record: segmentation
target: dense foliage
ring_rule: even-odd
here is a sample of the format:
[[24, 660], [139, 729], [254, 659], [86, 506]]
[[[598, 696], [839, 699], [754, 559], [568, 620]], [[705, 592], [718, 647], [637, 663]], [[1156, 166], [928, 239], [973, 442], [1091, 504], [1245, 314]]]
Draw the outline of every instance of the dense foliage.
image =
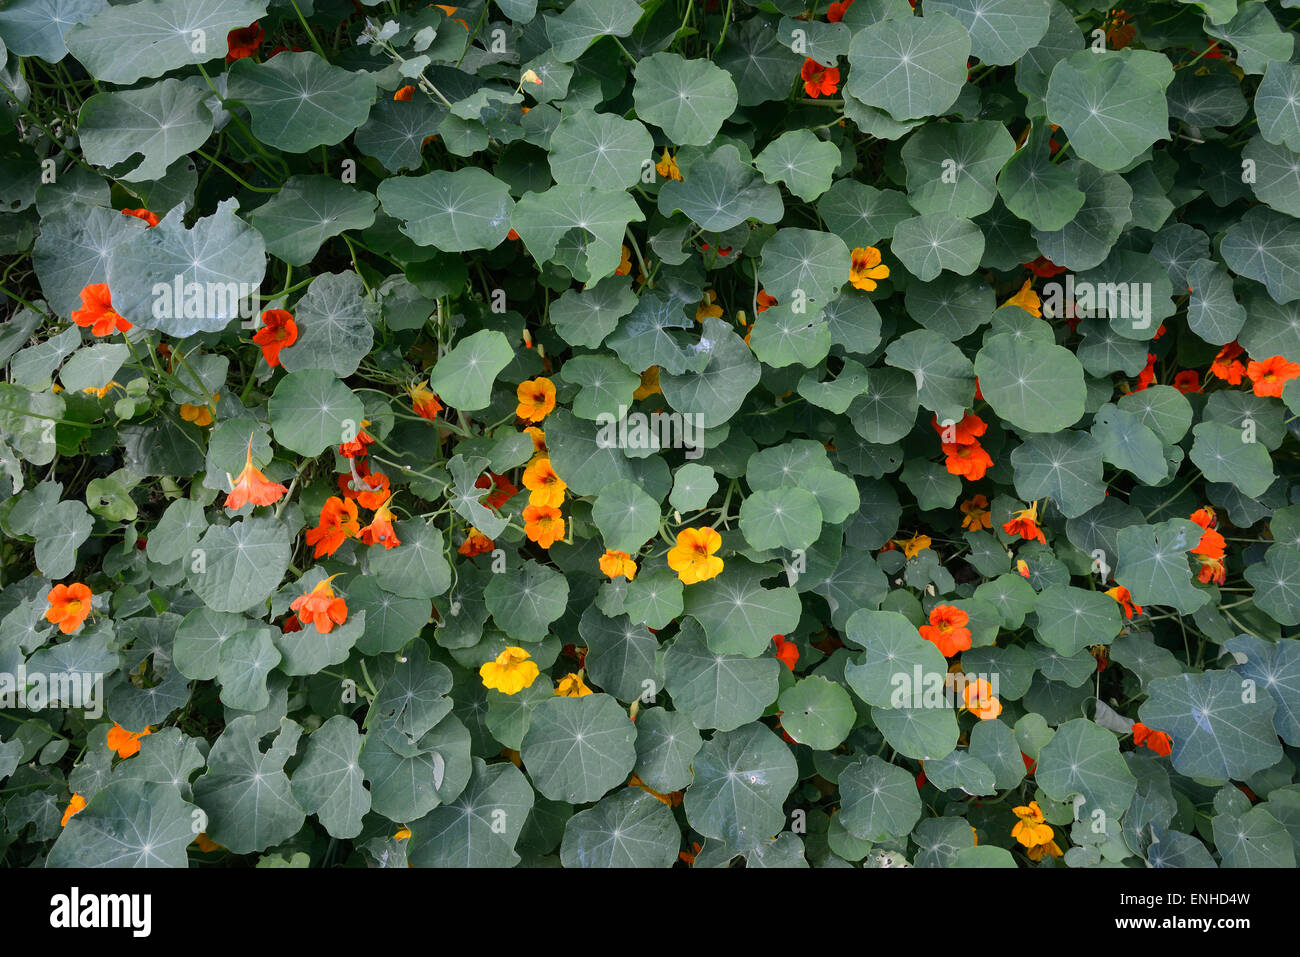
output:
[[1129, 2], [1122, 11], [1073, 0], [704, 0], [480, 0], [464, 5], [334, 0], [8, 0], [0, 10], [0, 279], [9, 316], [0, 332], [0, 852], [8, 866], [1294, 866], [1300, 837], [1300, 469], [1300, 76], [1296, 0]]

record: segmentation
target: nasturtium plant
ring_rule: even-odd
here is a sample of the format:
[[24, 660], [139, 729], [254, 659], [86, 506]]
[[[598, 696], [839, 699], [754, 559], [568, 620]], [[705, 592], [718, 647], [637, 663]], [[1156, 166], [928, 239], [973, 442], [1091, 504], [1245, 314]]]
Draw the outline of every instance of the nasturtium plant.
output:
[[453, 4], [254, 0], [11, 0], [0, 17], [0, 609], [0, 854], [19, 867], [875, 867], [1295, 866], [1300, 734], [1300, 86], [1291, 0], [1150, 2], [1115, 11], [1081, 0], [745, 0], [475, 0]]

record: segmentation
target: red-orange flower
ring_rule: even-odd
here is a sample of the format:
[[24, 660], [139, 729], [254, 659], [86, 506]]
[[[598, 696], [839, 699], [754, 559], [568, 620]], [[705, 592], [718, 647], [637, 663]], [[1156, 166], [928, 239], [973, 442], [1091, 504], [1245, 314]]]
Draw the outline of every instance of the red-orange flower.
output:
[[760, 314], [772, 306], [778, 303], [777, 299], [767, 294], [765, 290], [760, 288], [756, 296], [756, 311]]
[[472, 557], [493, 551], [494, 542], [476, 528], [471, 527], [465, 540], [458, 549], [458, 553], [467, 557]]
[[983, 529], [991, 529], [991, 518], [988, 506], [988, 499], [982, 494], [977, 494], [960, 504], [960, 510], [963, 514], [962, 527], [972, 531], [977, 531]]
[[225, 59], [227, 63], [240, 59], [254, 56], [265, 36], [259, 22], [255, 22], [249, 26], [230, 30], [227, 37], [228, 51]]
[[369, 435], [364, 429], [366, 425], [370, 424], [368, 420], [362, 420], [361, 426], [352, 440], [341, 443], [338, 450], [341, 456], [351, 459], [367, 455], [367, 447], [375, 441], [374, 437]]
[[807, 96], [815, 98], [822, 95], [830, 96], [837, 92], [840, 75], [838, 68], [834, 67], [826, 67], [811, 58], [807, 58], [802, 66], [800, 74]]
[[1121, 607], [1124, 613], [1126, 619], [1132, 619], [1134, 613], [1142, 614], [1143, 610], [1142, 606], [1136, 604], [1132, 599], [1128, 589], [1122, 586], [1116, 586], [1106, 591], [1106, 594], [1114, 599]]
[[132, 216], [140, 219], [146, 222], [148, 227], [152, 228], [158, 224], [159, 220], [158, 216], [145, 208], [137, 208], [135, 209], [124, 209], [120, 211], [125, 215]]
[[401, 544], [393, 528], [392, 523], [395, 517], [386, 505], [380, 505], [375, 511], [370, 524], [361, 529], [360, 538], [363, 544], [369, 546], [382, 543], [386, 549], [390, 549]]
[[320, 634], [329, 633], [335, 625], [342, 625], [347, 621], [348, 610], [344, 599], [336, 596], [330, 585], [334, 575], [317, 584], [310, 592], [299, 597], [292, 602], [290, 608], [297, 613], [304, 625], [314, 625]]
[[490, 508], [499, 509], [511, 498], [519, 493], [519, 489], [504, 475], [490, 472], [476, 479], [475, 487], [484, 489], [493, 488], [492, 492], [483, 503]]
[[334, 554], [346, 539], [359, 537], [361, 529], [358, 519], [357, 503], [353, 500], [344, 500], [333, 496], [328, 498], [321, 510], [317, 527], [307, 530], [305, 537], [306, 544], [314, 547], [314, 558]]
[[61, 827], [64, 827], [73, 816], [86, 808], [87, 801], [81, 794], [73, 794], [70, 801], [63, 814], [61, 820]]
[[1020, 535], [1023, 540], [1036, 540], [1042, 544], [1046, 544], [1045, 536], [1038, 523], [1038, 515], [1037, 510], [1038, 502], [1034, 501], [1029, 507], [1013, 513], [1011, 519], [1002, 525], [1004, 532], [1009, 535]]
[[969, 621], [968, 613], [952, 605], [938, 605], [931, 611], [928, 624], [922, 625], [919, 630], [922, 637], [936, 645], [944, 657], [951, 657], [962, 651], [970, 649], [972, 637], [970, 630], [966, 626]]
[[1060, 274], [1066, 272], [1066, 267], [1058, 266], [1044, 256], [1041, 255], [1030, 262], [1022, 264], [1036, 276], [1042, 278], [1050, 278]]
[[978, 437], [984, 435], [987, 430], [987, 424], [977, 415], [972, 412], [966, 412], [961, 421], [947, 425], [941, 425], [936, 415], [932, 416], [932, 427], [940, 436], [943, 442], [962, 445], [977, 444]]
[[1172, 742], [1170, 736], [1166, 733], [1149, 728], [1140, 722], [1133, 724], [1134, 743], [1138, 746], [1145, 746], [1162, 756], [1170, 756], [1172, 748]]
[[360, 484], [364, 487], [358, 489], [355, 496], [357, 504], [366, 509], [378, 509], [387, 502], [391, 495], [389, 478], [384, 473], [368, 473], [362, 480]]
[[81, 292], [82, 307], [71, 312], [71, 318], [78, 327], [89, 327], [93, 335], [102, 337], [111, 335], [115, 332], [125, 332], [132, 328], [132, 324], [113, 309], [109, 287], [104, 283], [96, 283], [85, 286]]
[[108, 748], [117, 752], [119, 757], [127, 758], [139, 752], [140, 748], [139, 738], [151, 733], [151, 729], [147, 725], [143, 732], [134, 733], [128, 731], [115, 722], [113, 728], [108, 732], [106, 742]]
[[1213, 527], [1217, 522], [1217, 517], [1212, 508], [1204, 507], [1195, 511], [1189, 518], [1204, 530], [1196, 547], [1191, 550], [1191, 554], [1202, 556], [1212, 559], [1223, 559], [1226, 549], [1226, 539]]
[[1223, 559], [1211, 557], [1204, 555], [1196, 555], [1199, 566], [1197, 575], [1198, 581], [1204, 584], [1213, 583], [1217, 585], [1223, 585], [1226, 581], [1226, 566]]
[[46, 620], [57, 625], [63, 634], [70, 634], [79, 629], [91, 612], [92, 592], [84, 583], [77, 582], [70, 585], [58, 584], [51, 588], [47, 598], [50, 607], [45, 612]]
[[427, 381], [408, 388], [408, 394], [411, 396], [413, 411], [418, 415], [432, 422], [444, 407], [435, 394], [427, 388]]
[[799, 656], [798, 649], [794, 642], [786, 639], [784, 635], [774, 635], [772, 639], [776, 646], [776, 657], [793, 672]]
[[993, 466], [993, 461], [987, 452], [976, 441], [969, 444], [956, 444], [942, 443], [942, 450], [947, 457], [945, 463], [947, 471], [951, 474], [965, 477], [968, 481], [977, 481], [983, 478], [988, 468]]
[[1202, 391], [1199, 374], [1196, 370], [1184, 370], [1175, 375], [1172, 383], [1174, 388], [1185, 394], [1199, 393]]
[[232, 483], [232, 489], [225, 500], [225, 507], [232, 510], [241, 508], [248, 503], [258, 506], [263, 506], [273, 504], [289, 491], [284, 485], [270, 481], [264, 473], [254, 466], [251, 455], [252, 440], [250, 439], [247, 451], [245, 467]]
[[271, 309], [263, 312], [261, 317], [263, 325], [252, 337], [252, 341], [261, 347], [265, 360], [270, 367], [280, 366], [279, 354], [282, 349], [292, 345], [298, 339], [298, 330], [291, 314], [284, 309]]
[[1136, 384], [1131, 391], [1141, 391], [1154, 384], [1155, 380], [1154, 365], [1155, 367], [1156, 357], [1154, 353], [1148, 353], [1147, 361], [1146, 365], [1139, 375]]
[[1239, 385], [1246, 372], [1246, 365], [1238, 358], [1244, 354], [1244, 350], [1237, 342], [1233, 341], [1223, 346], [1216, 355], [1209, 369], [1210, 374], [1226, 381], [1232, 385]]
[[402, 102], [409, 101], [413, 98], [415, 91], [414, 85], [405, 85], [397, 90], [393, 96], [393, 100]]
[[1291, 362], [1281, 355], [1275, 355], [1261, 362], [1251, 361], [1247, 368], [1247, 375], [1252, 381], [1254, 394], [1261, 397], [1281, 397], [1286, 383], [1300, 376], [1300, 363]]
[[842, 21], [844, 15], [852, 4], [854, 0], [836, 0], [836, 2], [831, 3], [827, 11], [827, 21], [833, 23]]

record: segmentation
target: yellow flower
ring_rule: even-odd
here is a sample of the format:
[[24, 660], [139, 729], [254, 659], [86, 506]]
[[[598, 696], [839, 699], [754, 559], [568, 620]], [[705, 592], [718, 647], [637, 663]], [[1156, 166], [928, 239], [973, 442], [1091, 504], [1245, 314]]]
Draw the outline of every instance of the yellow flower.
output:
[[615, 272], [616, 275], [630, 275], [632, 264], [630, 251], [626, 245], [621, 246], [621, 261]]
[[[114, 379], [102, 387], [86, 387], [81, 391], [85, 394], [94, 395], [98, 398], [103, 398], [107, 395], [109, 391], [115, 387], [121, 387]], [[184, 418], [184, 410], [185, 406], [182, 406], [182, 414]], [[61, 388], [56, 386], [56, 391], [62, 391]]]
[[874, 247], [857, 247], [851, 251], [851, 263], [850, 282], [855, 288], [865, 291], [871, 291], [877, 289], [878, 281], [887, 278], [890, 274], [889, 267], [882, 264], [880, 251]]
[[200, 832], [191, 843], [193, 843], [201, 853], [209, 853], [218, 850], [224, 850], [225, 848], [211, 839], [205, 832]]
[[999, 308], [1013, 305], [1019, 307], [1034, 316], [1041, 317], [1041, 299], [1031, 286], [1032, 280], [1026, 279], [1020, 290]]
[[528, 426], [522, 430], [532, 439], [535, 452], [546, 452], [547, 449], [545, 436], [543, 430], [535, 426]]
[[577, 673], [569, 673], [557, 683], [556, 696], [573, 697], [580, 697], [592, 694], [592, 689], [585, 685], [581, 675]]
[[707, 318], [720, 318], [723, 314], [722, 308], [716, 304], [717, 295], [714, 290], [707, 290], [705, 298], [701, 302], [697, 309], [697, 312], [695, 317], [697, 322], [701, 322]]
[[599, 566], [602, 572], [612, 579], [618, 578], [621, 574], [629, 581], [633, 580], [637, 571], [636, 561], [626, 552], [608, 550], [599, 558]]
[[705, 527], [697, 529], [688, 528], [678, 532], [677, 543], [667, 554], [667, 563], [672, 570], [676, 571], [684, 584], [693, 584], [714, 578], [723, 570], [724, 562], [713, 554], [721, 547], [721, 537], [714, 528]]
[[409, 828], [404, 827], [400, 829], [393, 835], [393, 839], [398, 840], [403, 840], [411, 838], [411, 832]]
[[665, 147], [662, 155], [656, 166], [656, 170], [659, 176], [669, 179], [682, 182], [683, 178], [674, 157], [669, 154], [667, 147]]
[[494, 661], [486, 662], [480, 667], [479, 672], [485, 687], [497, 690], [506, 695], [512, 695], [530, 686], [539, 675], [539, 668], [531, 659], [530, 653], [516, 645], [504, 649]]
[[547, 377], [539, 377], [519, 384], [516, 391], [518, 402], [516, 413], [518, 417], [532, 423], [541, 421], [554, 409], [556, 392], [554, 384]]
[[557, 508], [563, 504], [567, 484], [553, 470], [549, 457], [537, 456], [525, 468], [522, 478], [523, 485], [530, 491], [529, 505], [546, 506]]
[[[207, 404], [197, 405], [182, 403], [180, 407], [180, 415], [183, 420], [193, 422], [196, 426], [204, 427], [211, 425], [214, 420], [211, 407]], [[213, 404], [218, 401], [218, 394], [213, 394], [212, 399]]]
[[1046, 823], [1041, 810], [1036, 801], [1031, 801], [1029, 805], [1012, 808], [1019, 820], [1012, 830], [1010, 835], [1026, 848], [1033, 848], [1053, 841], [1053, 832], [1051, 826]]
[[537, 85], [542, 85], [543, 81], [535, 71], [531, 69], [529, 69], [522, 74], [521, 82], [528, 82]]
[[1037, 845], [1028, 849], [1026, 853], [1028, 858], [1032, 861], [1040, 861], [1044, 856], [1049, 854], [1053, 857], [1063, 857], [1063, 852], [1055, 842], [1054, 840], [1049, 840], [1045, 843]]
[[917, 533], [911, 539], [905, 540], [893, 540], [903, 551], [906, 558], [910, 560], [922, 551], [930, 548], [933, 540], [927, 535]]
[[648, 368], [641, 373], [641, 383], [633, 394], [633, 398], [637, 400], [645, 399], [654, 394], [662, 394], [660, 383], [660, 367], [656, 365]]

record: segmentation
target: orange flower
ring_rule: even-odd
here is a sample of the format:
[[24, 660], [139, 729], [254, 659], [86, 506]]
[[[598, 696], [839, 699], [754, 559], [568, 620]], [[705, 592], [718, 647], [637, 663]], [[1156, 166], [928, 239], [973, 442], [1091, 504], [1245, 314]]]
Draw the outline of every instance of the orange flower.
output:
[[152, 228], [158, 224], [159, 220], [158, 216], [147, 209], [143, 208], [137, 208], [135, 209], [124, 209], [120, 211], [125, 215], [136, 217], [146, 222], [148, 227]]
[[660, 369], [658, 365], [650, 367], [642, 372], [640, 376], [641, 380], [640, 384], [633, 393], [633, 398], [637, 400], [643, 399], [655, 394], [662, 394], [660, 383]]
[[61, 827], [66, 826], [71, 817], [83, 810], [87, 803], [85, 798], [79, 794], [73, 794], [69, 803], [62, 816], [61, 823]]
[[328, 634], [335, 625], [342, 625], [347, 621], [348, 610], [344, 599], [336, 596], [330, 585], [335, 575], [318, 583], [310, 592], [299, 597], [292, 602], [290, 608], [297, 613], [304, 625], [314, 624], [319, 634]]
[[776, 646], [775, 657], [784, 664], [789, 670], [794, 671], [799, 655], [797, 645], [792, 641], [786, 639], [784, 635], [774, 635], [772, 639]]
[[506, 236], [510, 240], [517, 241], [521, 238], [515, 229], [511, 228]]
[[382, 473], [368, 473], [363, 479], [361, 484], [366, 487], [358, 489], [355, 497], [357, 504], [366, 509], [378, 509], [391, 497], [390, 484], [389, 478]]
[[760, 314], [772, 306], [777, 304], [778, 300], [766, 293], [765, 289], [760, 289], [757, 294], [756, 299], [756, 311]]
[[232, 29], [227, 35], [228, 51], [225, 59], [228, 64], [239, 59], [253, 57], [264, 38], [264, 32], [259, 22], [255, 22], [248, 27]]
[[1203, 555], [1196, 555], [1197, 559], [1200, 565], [1197, 576], [1198, 580], [1202, 583], [1207, 584], [1212, 582], [1217, 585], [1223, 585], [1226, 581], [1226, 566], [1222, 558], [1215, 558]]
[[[205, 427], [212, 424], [214, 418], [211, 407], [207, 405], [198, 405], [186, 403], [181, 403], [179, 413], [182, 420], [191, 422], [200, 427]], [[218, 399], [218, 395], [213, 393], [212, 402], [215, 403]]]
[[724, 568], [723, 560], [714, 554], [721, 546], [721, 537], [715, 529], [708, 527], [683, 529], [678, 533], [676, 545], [667, 552], [667, 565], [679, 574], [679, 579], [687, 585], [701, 582], [716, 577]]
[[834, 67], [825, 67], [813, 59], [807, 58], [801, 68], [800, 75], [804, 83], [804, 89], [807, 95], [814, 98], [823, 95], [830, 96], [837, 92], [838, 84], [840, 80], [840, 71]]
[[1024, 540], [1036, 540], [1042, 544], [1046, 544], [1045, 536], [1038, 523], [1038, 502], [1036, 499], [1030, 506], [1013, 513], [1011, 519], [1003, 524], [1002, 528], [1007, 535], [1019, 535]]
[[[359, 537], [361, 530], [358, 520], [358, 510], [356, 501], [350, 499], [346, 500], [331, 496], [321, 508], [318, 526], [307, 530], [305, 537], [306, 544], [314, 547], [314, 557], [318, 558], [334, 554], [346, 539]], [[305, 617], [304, 622], [310, 623]]]
[[84, 583], [77, 582], [70, 585], [57, 584], [49, 591], [47, 599], [50, 606], [45, 613], [46, 620], [57, 625], [63, 634], [71, 634], [79, 629], [91, 612], [92, 592]]
[[633, 774], [626, 784], [630, 787], [638, 787], [645, 791], [669, 807], [675, 807], [681, 805], [684, 796], [680, 790], [667, 794], [663, 794], [654, 790], [644, 783], [637, 775]]
[[627, 246], [623, 245], [621, 248], [621, 261], [615, 272], [616, 275], [630, 275], [632, 265], [630, 252]]
[[1032, 287], [1032, 279], [1026, 279], [1020, 289], [1012, 297], [1002, 304], [1002, 307], [1011, 306], [1017, 306], [1034, 316], [1041, 317], [1041, 299]]
[[1067, 271], [1066, 267], [1058, 266], [1050, 260], [1045, 257], [1040, 255], [1030, 262], [1022, 264], [1037, 277], [1044, 278], [1050, 278]]
[[1261, 397], [1281, 397], [1286, 383], [1300, 376], [1300, 363], [1291, 362], [1281, 355], [1275, 355], [1261, 362], [1251, 361], [1247, 368], [1247, 374], [1253, 383], [1254, 394]]
[[878, 287], [878, 280], [886, 279], [890, 274], [890, 268], [883, 264], [880, 252], [875, 246], [854, 248], [851, 252], [851, 261], [850, 282], [855, 288], [865, 291], [873, 291]]
[[1207, 507], [1199, 509], [1190, 516], [1191, 520], [1203, 528], [1203, 533], [1196, 547], [1191, 550], [1191, 554], [1202, 556], [1212, 559], [1223, 559], [1226, 549], [1226, 541], [1222, 535], [1214, 529], [1217, 519], [1213, 510]]
[[516, 416], [529, 422], [540, 422], [555, 408], [555, 387], [549, 378], [539, 377], [520, 384], [516, 391], [518, 402]]
[[978, 437], [984, 435], [987, 430], [987, 424], [978, 416], [972, 412], [966, 412], [961, 421], [950, 425], [940, 425], [936, 415], [932, 417], [932, 426], [941, 438], [942, 442], [963, 445], [977, 444]]
[[1204, 529], [1214, 528], [1217, 524], [1217, 514], [1213, 508], [1209, 506], [1203, 506], [1190, 515], [1189, 519]]
[[518, 488], [512, 484], [506, 476], [490, 472], [486, 475], [480, 476], [475, 483], [475, 488], [494, 489], [484, 502], [490, 508], [499, 509], [511, 498], [519, 492]]
[[430, 421], [434, 420], [436, 416], [444, 407], [436, 395], [427, 388], [427, 380], [408, 388], [408, 393], [412, 401], [413, 410], [417, 415]]
[[563, 504], [567, 484], [554, 472], [549, 458], [545, 456], [536, 456], [525, 469], [522, 478], [523, 486], [530, 491], [529, 503], [533, 505], [559, 507]]
[[1238, 358], [1244, 354], [1243, 348], [1234, 341], [1223, 346], [1216, 355], [1210, 367], [1209, 372], [1216, 377], [1224, 380], [1233, 385], [1239, 385], [1247, 370], [1246, 365]]
[[102, 337], [111, 335], [115, 332], [125, 332], [132, 328], [132, 324], [113, 310], [109, 288], [106, 283], [96, 283], [85, 286], [81, 292], [82, 308], [72, 311], [71, 318], [78, 327], [89, 327], [93, 335]]
[[1021, 558], [1016, 561], [1016, 571], [1021, 577], [1026, 579], [1030, 578], [1030, 571], [1027, 562]]
[[716, 305], [717, 295], [715, 291], [710, 289], [706, 291], [705, 297], [703, 298], [698, 306], [695, 318], [697, 322], [702, 322], [708, 318], [720, 318], [723, 314], [723, 310], [721, 306]]
[[960, 510], [963, 514], [962, 527], [969, 530], [991, 529], [991, 519], [986, 496], [978, 494], [960, 504]]
[[413, 98], [415, 91], [414, 85], [406, 85], [394, 92], [393, 100], [402, 102], [409, 101]]
[[392, 523], [395, 517], [385, 503], [376, 509], [370, 524], [360, 530], [360, 539], [364, 545], [369, 546], [382, 543], [386, 549], [390, 549], [401, 544], [393, 528]]
[[978, 678], [974, 681], [966, 683], [963, 688], [963, 698], [967, 709], [981, 720], [990, 720], [998, 717], [1002, 711], [1002, 706], [998, 698], [993, 695], [990, 683], [985, 678]]
[[840, 22], [847, 11], [852, 4], [854, 0], [836, 0], [836, 2], [832, 2], [827, 11], [827, 21], [833, 23]]
[[1050, 840], [1045, 843], [1026, 849], [1026, 856], [1032, 861], [1041, 861], [1043, 857], [1049, 855], [1055, 858], [1062, 857], [1064, 853], [1054, 840]]
[[1126, 618], [1131, 620], [1135, 612], [1139, 614], [1143, 614], [1143, 608], [1132, 601], [1131, 595], [1128, 589], [1122, 586], [1116, 586], [1106, 591], [1106, 594], [1120, 604]]
[[563, 538], [565, 533], [565, 523], [559, 509], [554, 507], [529, 505], [524, 508], [522, 515], [525, 522], [525, 530], [527, 538], [545, 549], [549, 549], [554, 542]]
[[261, 317], [263, 325], [252, 337], [252, 341], [261, 347], [265, 360], [270, 367], [280, 366], [279, 353], [282, 349], [292, 345], [298, 339], [298, 330], [291, 314], [284, 309], [271, 309], [263, 312]]
[[1179, 372], [1174, 376], [1172, 384], [1179, 391], [1185, 394], [1199, 393], [1202, 391], [1199, 374], [1196, 370], [1185, 370]]
[[355, 437], [349, 441], [341, 443], [338, 450], [340, 455], [350, 459], [367, 455], [367, 447], [376, 440], [366, 432], [364, 427], [370, 424], [369, 420], [363, 419]]
[[1171, 737], [1166, 733], [1151, 729], [1140, 722], [1136, 722], [1132, 729], [1135, 746], [1145, 746], [1162, 756], [1170, 756], [1172, 748]]
[[1146, 366], [1140, 373], [1138, 377], [1136, 386], [1133, 387], [1132, 392], [1141, 391], [1147, 388], [1155, 382], [1154, 365], [1155, 367], [1156, 357], [1154, 353], [1148, 353]]
[[458, 553], [467, 557], [472, 557], [493, 551], [494, 542], [476, 528], [471, 527], [465, 540], [458, 549]]
[[238, 476], [232, 480], [232, 490], [227, 495], [225, 507], [232, 510], [241, 508], [249, 502], [256, 506], [264, 506], [273, 504], [289, 491], [281, 484], [270, 481], [253, 463], [251, 455], [252, 441], [250, 437], [247, 451], [245, 467]]
[[193, 843], [201, 853], [208, 853], [219, 850], [225, 849], [224, 846], [218, 844], [210, 839], [206, 832], [200, 832], [195, 838]]
[[983, 478], [988, 468], [993, 466], [993, 461], [987, 452], [978, 443], [964, 444], [950, 444], [944, 443], [941, 448], [947, 457], [945, 463], [947, 471], [951, 474], [965, 477], [968, 481], [977, 481]]
[[938, 605], [931, 611], [928, 624], [921, 626], [919, 630], [922, 637], [936, 645], [944, 657], [950, 657], [970, 648], [972, 637], [970, 630], [966, 626], [970, 619], [966, 612], [952, 605]]
[[114, 726], [108, 733], [106, 742], [109, 749], [117, 752], [120, 758], [127, 758], [139, 752], [140, 748], [139, 738], [151, 733], [151, 729], [147, 726], [144, 731], [137, 733], [130, 732], [123, 728], [115, 721]]
[[598, 562], [601, 571], [613, 580], [621, 575], [628, 581], [632, 581], [638, 569], [635, 561], [628, 553], [607, 549]]

